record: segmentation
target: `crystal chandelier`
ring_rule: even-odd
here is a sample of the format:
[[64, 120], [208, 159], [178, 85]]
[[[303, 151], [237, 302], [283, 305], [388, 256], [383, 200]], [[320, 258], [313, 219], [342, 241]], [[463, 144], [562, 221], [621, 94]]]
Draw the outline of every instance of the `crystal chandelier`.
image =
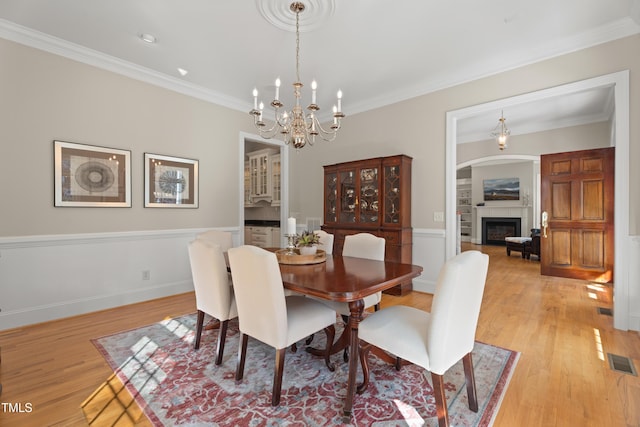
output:
[[507, 140], [511, 132], [507, 127], [505, 123], [507, 121], [504, 117], [503, 111], [501, 111], [501, 116], [498, 123], [490, 135], [495, 138], [498, 143], [499, 148], [501, 151], [507, 148]]
[[263, 112], [264, 106], [263, 102], [258, 103], [258, 91], [254, 88], [253, 92], [254, 102], [254, 108], [248, 113], [254, 116], [254, 124], [263, 138], [270, 139], [278, 133], [282, 134], [284, 142], [292, 145], [297, 149], [304, 147], [307, 143], [312, 146], [315, 141], [315, 137], [319, 135], [324, 141], [332, 141], [336, 138], [337, 132], [340, 128], [341, 120], [345, 116], [341, 110], [341, 103], [342, 93], [339, 89], [337, 96], [337, 106], [333, 105], [333, 121], [329, 130], [323, 129], [315, 113], [321, 108], [316, 104], [316, 96], [317, 84], [315, 80], [311, 82], [311, 104], [306, 108], [309, 112], [306, 117], [300, 104], [301, 92], [303, 85], [300, 81], [299, 70], [299, 14], [305, 10], [305, 5], [300, 2], [295, 2], [290, 5], [290, 10], [296, 14], [296, 82], [293, 83], [295, 100], [295, 105], [290, 111], [281, 108], [285, 105], [279, 100], [280, 78], [276, 79], [275, 97], [271, 104], [275, 111], [275, 123], [268, 129], [263, 120]]

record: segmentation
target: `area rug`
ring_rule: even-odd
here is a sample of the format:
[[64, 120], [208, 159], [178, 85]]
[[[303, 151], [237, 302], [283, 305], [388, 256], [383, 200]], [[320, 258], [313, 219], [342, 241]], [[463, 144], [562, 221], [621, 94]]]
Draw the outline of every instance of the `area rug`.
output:
[[[342, 413], [349, 365], [342, 360], [342, 354], [331, 356], [336, 368], [333, 373], [327, 369], [323, 360], [304, 351], [304, 342], [299, 343], [297, 352], [288, 351], [286, 355], [281, 402], [277, 408], [270, 405], [275, 355], [275, 349], [249, 338], [244, 378], [241, 382], [234, 381], [239, 333], [237, 322], [232, 321], [228, 331], [223, 364], [214, 365], [217, 329], [204, 330], [199, 351], [193, 348], [196, 315], [192, 314], [93, 340], [95, 345], [154, 426], [436, 426], [437, 420], [429, 373], [413, 365], [404, 366], [399, 372], [376, 357], [371, 357], [371, 382], [365, 394], [355, 396], [351, 419], [345, 420]], [[468, 409], [464, 374], [461, 362], [445, 374], [445, 387], [452, 426], [492, 426], [520, 353], [478, 342], [473, 352], [479, 407], [478, 414]], [[321, 346], [324, 342], [324, 333], [318, 333], [312, 345]], [[362, 380], [359, 370], [358, 383]]]

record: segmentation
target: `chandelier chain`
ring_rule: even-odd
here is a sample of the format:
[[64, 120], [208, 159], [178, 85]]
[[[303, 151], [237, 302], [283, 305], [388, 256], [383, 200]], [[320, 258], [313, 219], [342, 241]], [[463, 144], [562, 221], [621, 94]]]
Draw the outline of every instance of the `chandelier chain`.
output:
[[299, 63], [300, 38], [299, 35], [299, 11], [296, 11], [296, 76], [297, 82], [300, 82]]

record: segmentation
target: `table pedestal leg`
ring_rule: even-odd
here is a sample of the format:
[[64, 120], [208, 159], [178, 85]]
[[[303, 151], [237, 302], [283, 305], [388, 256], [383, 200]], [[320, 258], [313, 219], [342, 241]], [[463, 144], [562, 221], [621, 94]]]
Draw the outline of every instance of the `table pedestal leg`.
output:
[[356, 379], [359, 360], [359, 351], [358, 328], [359, 324], [362, 319], [362, 315], [364, 310], [364, 300], [358, 300], [349, 303], [350, 312], [349, 323], [347, 326], [350, 330], [350, 337], [349, 341], [350, 349], [348, 378], [347, 391], [344, 408], [344, 417], [350, 417], [356, 388]]

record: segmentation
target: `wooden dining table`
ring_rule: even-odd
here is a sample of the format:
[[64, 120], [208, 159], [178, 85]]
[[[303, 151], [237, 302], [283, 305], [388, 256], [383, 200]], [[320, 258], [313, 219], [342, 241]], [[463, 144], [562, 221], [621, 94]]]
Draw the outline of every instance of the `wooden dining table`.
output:
[[401, 283], [405, 283], [421, 274], [423, 269], [421, 266], [388, 261], [381, 261], [352, 257], [345, 257], [338, 255], [326, 255], [326, 262], [304, 265], [279, 263], [284, 287], [289, 290], [302, 294], [326, 300], [348, 303], [350, 310], [349, 321], [345, 328], [345, 332], [332, 348], [332, 352], [337, 352], [349, 345], [349, 360], [347, 391], [344, 407], [344, 415], [350, 418], [356, 386], [356, 379], [359, 359], [358, 326], [363, 317], [364, 307], [363, 298], [381, 291], [389, 289]]

